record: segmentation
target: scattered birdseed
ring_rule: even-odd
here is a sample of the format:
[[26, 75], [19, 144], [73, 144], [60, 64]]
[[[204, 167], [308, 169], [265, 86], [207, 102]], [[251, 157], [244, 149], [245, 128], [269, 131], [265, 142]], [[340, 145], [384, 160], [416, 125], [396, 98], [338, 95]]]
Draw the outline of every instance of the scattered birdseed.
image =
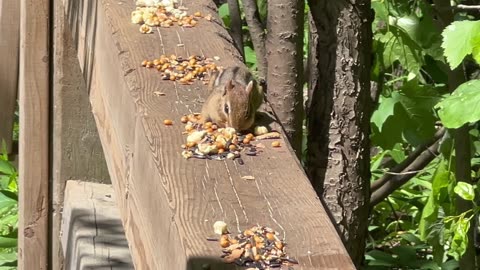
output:
[[141, 66], [152, 69], [154, 68], [158, 70], [163, 80], [177, 81], [182, 84], [192, 84], [196, 79], [202, 80], [205, 84], [208, 80], [206, 75], [220, 68], [214, 62], [213, 58], [206, 58], [202, 56], [197, 56], [193, 55], [187, 58], [183, 58], [182, 56], [170, 55], [172, 56], [161, 55], [159, 58], [151, 60], [146, 60], [142, 61]]
[[143, 33], [147, 33], [146, 26], [153, 27], [160, 27], [167, 28], [176, 25], [189, 28], [197, 25], [198, 21], [203, 18], [211, 22], [212, 16], [210, 13], [204, 16], [199, 12], [195, 12], [194, 15], [188, 15], [186, 7], [178, 6], [178, 1], [166, 0], [158, 1], [160, 0], [138, 0], [136, 3], [136, 10], [131, 13], [131, 22], [135, 24], [143, 24], [140, 30]]
[[233, 237], [229, 234], [223, 234], [218, 241], [222, 249], [223, 254], [219, 257], [223, 258], [226, 263], [234, 263], [240, 266], [249, 267], [249, 269], [256, 269], [263, 270], [277, 268], [284, 266], [292, 266], [298, 264], [298, 261], [288, 256], [285, 249], [286, 243], [278, 237], [279, 233], [268, 227], [264, 226], [254, 226], [249, 229], [245, 230], [241, 233]]
[[217, 125], [211, 122], [199, 123], [201, 116], [200, 114], [189, 114], [181, 117], [180, 121], [185, 124], [185, 130], [184, 134], [187, 134], [186, 143], [181, 146], [184, 150], [181, 155], [187, 159], [192, 158], [215, 160], [223, 160], [228, 159], [237, 160], [241, 166], [245, 163], [241, 159], [241, 153], [252, 156], [258, 155], [255, 145], [250, 144], [256, 138], [251, 134], [244, 135], [240, 134], [233, 128], [218, 128]]

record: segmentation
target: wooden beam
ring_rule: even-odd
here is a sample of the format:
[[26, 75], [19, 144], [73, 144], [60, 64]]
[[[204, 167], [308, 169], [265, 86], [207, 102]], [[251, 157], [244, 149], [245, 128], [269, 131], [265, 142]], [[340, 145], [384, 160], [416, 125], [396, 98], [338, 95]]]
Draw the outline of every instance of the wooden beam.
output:
[[[260, 155], [254, 157], [244, 156], [245, 165], [230, 161], [185, 160], [181, 155], [180, 145], [184, 143], [183, 126], [179, 121], [182, 114], [199, 111], [206, 94], [204, 86], [200, 83], [188, 86], [162, 81], [157, 71], [139, 67], [142, 60], [157, 58], [162, 54], [218, 56], [223, 67], [241, 63], [239, 55], [216, 13], [216, 8], [211, 0], [183, 0], [190, 12], [199, 11], [203, 14], [213, 14], [213, 22], [201, 20], [196, 27], [183, 29], [177, 27], [156, 29], [154, 34], [144, 35], [139, 32], [139, 26], [130, 23], [130, 13], [135, 9], [133, 1], [103, 0], [89, 3], [90, 9], [80, 2], [65, 0], [65, 6], [74, 38], [77, 42], [78, 54], [84, 76], [89, 79], [90, 99], [127, 237], [136, 269], [200, 269], [201, 265], [207, 263], [211, 269], [230, 269], [235, 267], [213, 259], [221, 254], [218, 244], [204, 240], [213, 234], [212, 224], [219, 219], [227, 222], [233, 233], [258, 223], [272, 227], [288, 240], [288, 253], [300, 261], [300, 269], [355, 269], [336, 231], [304, 172], [285, 140], [281, 139], [283, 147], [275, 149], [268, 145]], [[173, 119], [176, 124], [167, 127], [163, 125], [163, 119]], [[242, 176], [255, 176], [254, 181], [245, 181]], [[165, 92], [166, 96], [157, 96], [157, 92]]]
[[64, 254], [65, 261], [63, 269], [75, 270], [90, 269], [102, 270], [113, 269], [133, 269], [133, 265], [131, 259], [127, 242], [122, 225], [119, 211], [115, 203], [114, 191], [111, 185], [102, 184], [71, 180], [67, 182], [65, 190], [65, 201], [63, 210], [62, 225], [62, 245], [64, 248]]
[[47, 269], [48, 237], [48, 227], [49, 149], [49, 49], [49, 0], [21, 0], [20, 25], [20, 73], [19, 86], [20, 126], [19, 151], [19, 217], [18, 250], [18, 270]]
[[2, 140], [5, 140], [7, 153], [11, 153], [12, 147], [12, 141], [14, 117], [18, 87], [19, 46], [20, 8], [20, 1], [0, 1], [0, 88], [0, 106], [1, 110], [0, 117], [0, 151]]

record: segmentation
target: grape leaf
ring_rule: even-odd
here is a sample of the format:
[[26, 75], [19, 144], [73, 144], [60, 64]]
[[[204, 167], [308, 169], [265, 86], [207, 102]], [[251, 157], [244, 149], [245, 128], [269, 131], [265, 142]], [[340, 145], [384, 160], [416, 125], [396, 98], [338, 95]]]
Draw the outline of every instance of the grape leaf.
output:
[[478, 110], [480, 103], [480, 80], [471, 80], [459, 86], [451, 95], [440, 102], [434, 108], [438, 110], [438, 114], [444, 126], [448, 128], [458, 128], [467, 123], [473, 123], [480, 120], [480, 110]]
[[445, 29], [442, 33], [443, 39], [442, 48], [444, 48], [446, 57], [451, 69], [455, 69], [463, 61], [464, 57], [468, 55], [473, 53], [473, 50], [475, 41], [474, 39], [480, 35], [480, 21], [456, 21], [451, 24], [445, 28]]

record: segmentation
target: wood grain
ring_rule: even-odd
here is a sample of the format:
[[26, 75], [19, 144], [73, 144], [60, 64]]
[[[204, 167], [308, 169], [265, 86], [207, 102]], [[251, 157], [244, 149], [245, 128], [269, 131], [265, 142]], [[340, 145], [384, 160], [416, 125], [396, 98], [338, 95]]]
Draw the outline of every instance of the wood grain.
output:
[[1, 110], [0, 115], [0, 151], [2, 140], [5, 140], [7, 153], [11, 153], [12, 147], [12, 135], [17, 94], [18, 88], [19, 44], [19, 28], [20, 22], [19, 18], [20, 12], [20, 1], [0, 1], [0, 98], [0, 106]]
[[[214, 4], [210, 0], [182, 1], [190, 10], [213, 15], [213, 22], [203, 20], [194, 28], [162, 28], [149, 35], [143, 35], [138, 30], [139, 26], [130, 23], [130, 14], [134, 7], [133, 1], [97, 1], [96, 16], [89, 16], [91, 28], [83, 40], [80, 46], [84, 51], [78, 53], [80, 62], [90, 62], [81, 57], [91, 55], [92, 64], [83, 66], [84, 77], [90, 78], [90, 99], [120, 211], [136, 269], [201, 269], [200, 265], [206, 262], [214, 269], [234, 269], [216, 260], [221, 253], [218, 244], [206, 241], [213, 233], [212, 224], [219, 219], [227, 222], [233, 233], [258, 223], [273, 227], [287, 239], [289, 254], [300, 261], [299, 269], [354, 269], [343, 245], [298, 161], [285, 140], [281, 140], [283, 147], [272, 149], [268, 141], [263, 143], [268, 147], [257, 157], [244, 156], [245, 166], [231, 161], [186, 160], [180, 155], [185, 137], [181, 134], [183, 127], [179, 120], [184, 113], [199, 112], [207, 90], [199, 83], [189, 86], [162, 81], [157, 71], [139, 67], [142, 60], [156, 58], [162, 54], [219, 56], [219, 64], [225, 66], [240, 64], [239, 55], [217, 16]], [[72, 1], [65, 0], [67, 18], [82, 17], [78, 10], [72, 12]], [[163, 126], [163, 119], [174, 119], [174, 126]], [[255, 176], [255, 181], [245, 181], [240, 178], [247, 175]], [[165, 97], [155, 95], [156, 91], [167, 93]], [[71, 29], [80, 29], [74, 22]]]
[[20, 125], [19, 152], [19, 218], [18, 249], [18, 269], [23, 270], [37, 269], [42, 270], [47, 269], [48, 235], [48, 225], [49, 151], [49, 44], [49, 0], [21, 0], [20, 33], [20, 66], [19, 87]]

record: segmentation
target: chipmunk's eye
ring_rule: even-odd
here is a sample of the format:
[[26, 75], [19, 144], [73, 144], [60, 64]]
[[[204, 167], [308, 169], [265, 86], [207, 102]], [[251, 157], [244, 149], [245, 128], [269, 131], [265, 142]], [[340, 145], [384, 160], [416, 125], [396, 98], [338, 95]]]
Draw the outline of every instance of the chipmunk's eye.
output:
[[227, 114], [229, 114], [229, 108], [228, 104], [225, 104], [224, 107], [224, 112]]

